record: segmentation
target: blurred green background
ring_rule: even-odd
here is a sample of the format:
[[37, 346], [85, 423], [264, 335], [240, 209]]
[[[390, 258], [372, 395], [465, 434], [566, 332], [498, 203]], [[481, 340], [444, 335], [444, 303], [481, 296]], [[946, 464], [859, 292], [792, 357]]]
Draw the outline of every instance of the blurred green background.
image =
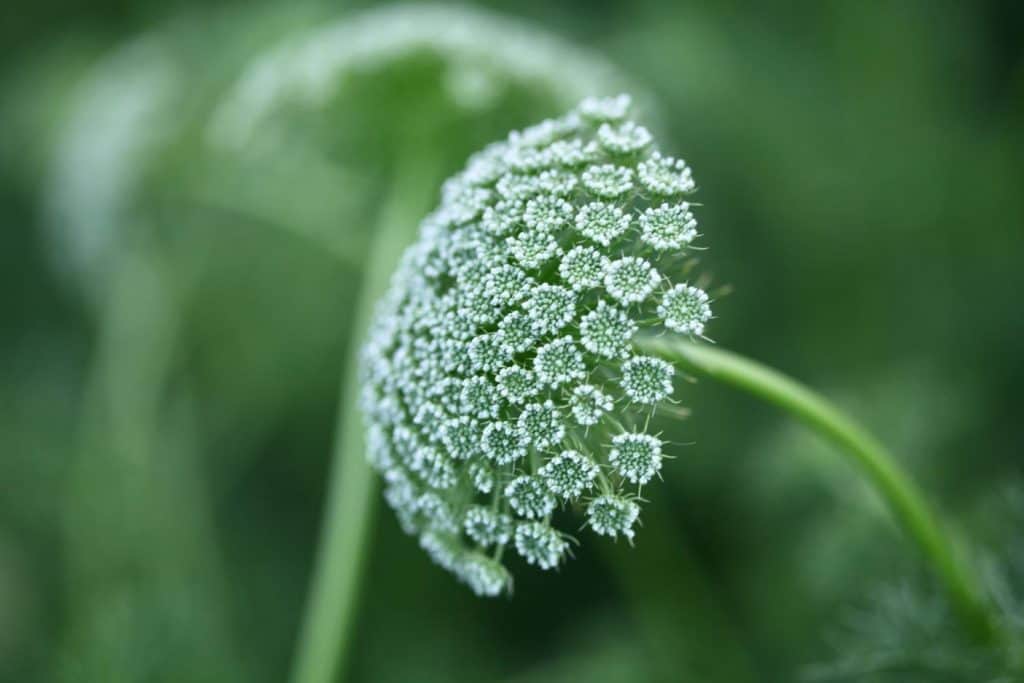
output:
[[[1024, 362], [1024, 11], [1011, 2], [743, 3], [501, 1], [472, 6], [373, 9], [365, 3], [239, 3], [50, 0], [7, 4], [0, 20], [0, 312], [0, 681], [282, 681], [288, 672], [317, 539], [342, 368], [353, 342], [352, 305], [360, 287], [366, 242], [398, 178], [416, 168], [423, 213], [443, 179], [484, 143], [562, 110], [591, 88], [632, 90], [665, 149], [687, 158], [700, 185], [703, 263], [720, 295], [711, 337], [809, 381], [873, 428], [933, 495], [979, 557], [1021, 538], [996, 510], [1021, 475]], [[646, 508], [636, 548], [591, 538], [558, 573], [519, 570], [513, 600], [481, 601], [432, 564], [385, 510], [371, 534], [349, 675], [357, 681], [712, 681], [877, 680], [826, 666], [856, 649], [847, 626], [887, 585], [930, 594], [918, 561], [876, 501], [831, 449], [773, 410], [707, 381], [680, 394], [694, 417], [665, 429], [681, 446]]]

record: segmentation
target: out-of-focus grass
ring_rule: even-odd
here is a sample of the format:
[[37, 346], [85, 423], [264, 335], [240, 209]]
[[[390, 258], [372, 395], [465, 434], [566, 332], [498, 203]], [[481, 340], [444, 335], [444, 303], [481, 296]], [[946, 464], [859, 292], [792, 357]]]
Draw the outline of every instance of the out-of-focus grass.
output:
[[[205, 123], [249, 59], [284, 35], [347, 13], [318, 5], [208, 8], [59, 3], [25, 12], [0, 79], [0, 200], [5, 221], [0, 233], [0, 680], [280, 680], [288, 664], [316, 536], [340, 369], [368, 226], [391, 166], [373, 155], [414, 122], [437, 144], [441, 177], [488, 140], [552, 112], [551, 100], [511, 89], [483, 108], [456, 113], [439, 99], [452, 82], [437, 62], [424, 62], [403, 80], [357, 79], [327, 107], [291, 110], [240, 152], [211, 149]], [[1021, 287], [1024, 84], [1018, 10], [997, 3], [807, 4], [790, 7], [697, 6], [648, 0], [629, 4], [492, 3], [568, 36], [615, 61], [655, 94], [669, 147], [683, 151], [699, 181], [706, 268], [735, 292], [717, 303], [713, 337], [829, 389], [882, 436], [970, 532], [984, 526], [966, 513], [1020, 469]], [[666, 427], [666, 438], [682, 443], [651, 508], [666, 535], [684, 538], [713, 605], [762, 680], [790, 681], [806, 665], [832, 656], [822, 637], [843, 609], [914, 566], [841, 466], [824, 466], [818, 443], [780, 425], [777, 415], [704, 382], [680, 389], [694, 419]], [[353, 664], [354, 680], [663, 680], [657, 652], [682, 671], [721, 642], [688, 614], [642, 622], [634, 605], [667, 605], [686, 568], [641, 528], [635, 549], [609, 543], [608, 555], [588, 550], [555, 575], [523, 575], [512, 601], [480, 602], [453, 585], [386, 516], [373, 537]], [[80, 93], [114, 46], [137, 43], [144, 34], [162, 41], [177, 82], [156, 152], [126, 174], [131, 183], [116, 214], [98, 220], [142, 230], [84, 280], [59, 269], [70, 258], [52, 235], [90, 216], [54, 212], [53, 169]], [[97, 144], [126, 135], [116, 128], [84, 131]], [[146, 294], [151, 277], [170, 285], [157, 299]], [[116, 325], [118, 299], [133, 325]], [[135, 262], [142, 277], [118, 287]], [[102, 165], [77, 169], [99, 182]]]

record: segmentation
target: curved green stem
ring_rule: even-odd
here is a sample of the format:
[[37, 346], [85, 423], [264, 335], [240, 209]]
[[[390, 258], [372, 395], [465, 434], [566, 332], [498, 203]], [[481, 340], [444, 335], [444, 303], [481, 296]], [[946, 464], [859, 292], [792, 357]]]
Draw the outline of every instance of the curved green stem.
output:
[[638, 341], [640, 346], [650, 352], [679, 364], [688, 370], [731, 384], [785, 410], [834, 443], [855, 463], [886, 502], [896, 518], [915, 541], [936, 573], [965, 626], [982, 642], [992, 642], [998, 638], [998, 630], [990, 609], [976, 578], [959, 555], [951, 538], [943, 529], [923, 493], [897, 463], [881, 443], [853, 421], [841, 413], [827, 400], [807, 387], [759, 363], [709, 345], [668, 338], [649, 338]]
[[359, 411], [359, 377], [360, 349], [376, 303], [383, 295], [402, 250], [410, 242], [420, 218], [431, 197], [424, 197], [424, 188], [433, 188], [431, 169], [417, 168], [403, 170], [382, 210], [377, 228], [372, 235], [361, 288], [356, 301], [348, 357], [343, 372], [334, 448], [328, 483], [323, 525], [313, 577], [291, 676], [292, 683], [331, 683], [345, 669], [351, 639], [348, 635], [354, 616], [359, 581], [363, 570], [364, 548], [372, 521], [375, 478], [365, 459], [361, 419]]

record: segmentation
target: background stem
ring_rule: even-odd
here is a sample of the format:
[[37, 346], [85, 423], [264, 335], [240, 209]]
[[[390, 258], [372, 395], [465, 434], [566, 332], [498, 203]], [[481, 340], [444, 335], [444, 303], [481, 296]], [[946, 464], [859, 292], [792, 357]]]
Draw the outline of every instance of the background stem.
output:
[[960, 557], [949, 535], [945, 533], [922, 492], [897, 463], [881, 443], [814, 391], [772, 369], [738, 355], [703, 344], [672, 338], [646, 338], [638, 341], [638, 345], [650, 352], [679, 364], [685, 368], [735, 386], [784, 409], [840, 447], [855, 463], [886, 502], [895, 516], [919, 546], [941, 581], [955, 609], [969, 631], [983, 642], [993, 642], [998, 634], [991, 612], [975, 577]]
[[[226, 614], [208, 606], [226, 602], [228, 591], [216, 536], [212, 504], [204, 479], [193, 393], [175, 355], [183, 336], [189, 277], [142, 239], [120, 250], [103, 294], [94, 350], [80, 408], [77, 451], [69, 465], [64, 502], [66, 540], [64, 566], [68, 605], [69, 642], [74, 643], [76, 673], [97, 666], [106, 680], [149, 679], [146, 660], [121, 654], [134, 651], [156, 627], [168, 631], [187, 627], [196, 640], [170, 638], [162, 644], [163, 655], [173, 660], [181, 673], [211, 666], [190, 645], [201, 640], [206, 649], [218, 651], [215, 679], [247, 678], [246, 659], [239, 655]], [[132, 620], [133, 629], [109, 651], [102, 626], [114, 619]]]
[[[403, 250], [411, 242], [420, 219], [433, 199], [433, 170], [420, 164], [401, 168], [381, 211], [377, 227], [372, 233], [349, 339], [348, 358], [343, 369], [334, 447], [327, 490], [321, 537], [291, 679], [292, 683], [329, 683], [344, 671], [351, 643], [349, 632], [353, 621], [359, 581], [363, 570], [364, 550], [371, 524], [374, 507], [375, 477], [364, 456], [363, 430], [359, 408], [359, 371], [361, 348], [377, 301], [382, 297]], [[423, 188], [431, 188], [430, 195]]]

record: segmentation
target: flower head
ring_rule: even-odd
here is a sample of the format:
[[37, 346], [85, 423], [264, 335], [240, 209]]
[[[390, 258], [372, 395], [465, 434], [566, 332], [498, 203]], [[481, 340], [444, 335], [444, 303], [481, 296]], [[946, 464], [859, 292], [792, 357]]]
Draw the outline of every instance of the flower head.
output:
[[540, 476], [530, 475], [521, 475], [510, 482], [505, 489], [504, 493], [512, 509], [521, 517], [528, 519], [543, 518], [552, 512], [556, 504], [554, 496], [548, 488], [546, 482]]
[[701, 289], [684, 284], [678, 284], [664, 294], [657, 311], [667, 328], [683, 334], [699, 335], [703, 334], [705, 324], [711, 319], [711, 311], [708, 295]]
[[653, 436], [640, 433], [625, 433], [617, 436], [613, 439], [613, 446], [609, 454], [609, 462], [612, 468], [629, 482], [637, 484], [645, 484], [656, 474], [660, 471], [662, 456], [660, 440]]
[[524, 407], [518, 416], [518, 426], [524, 440], [537, 450], [546, 450], [561, 442], [565, 436], [566, 430], [563, 417], [550, 399], [542, 403], [533, 403]]
[[581, 177], [582, 184], [594, 194], [605, 199], [615, 199], [622, 198], [633, 189], [634, 170], [628, 167], [607, 163], [591, 166], [584, 171]]
[[556, 231], [566, 226], [574, 215], [575, 211], [573, 206], [568, 201], [552, 194], [543, 194], [528, 201], [523, 216], [524, 223], [530, 228], [549, 231]]
[[533, 348], [538, 338], [534, 325], [534, 321], [525, 311], [513, 310], [504, 317], [499, 324], [499, 330], [503, 333], [505, 344], [515, 354], [523, 353]]
[[619, 121], [625, 117], [631, 105], [631, 97], [625, 93], [612, 97], [587, 97], [578, 105], [579, 115], [593, 122]]
[[599, 424], [603, 415], [611, 410], [613, 405], [611, 396], [605, 393], [595, 386], [587, 384], [582, 384], [575, 387], [569, 400], [572, 414], [577, 424], [586, 427]]
[[485, 547], [506, 544], [510, 540], [514, 524], [510, 515], [496, 512], [486, 506], [472, 506], [466, 511], [463, 523], [465, 534], [474, 542]]
[[600, 145], [611, 153], [623, 155], [635, 153], [644, 149], [653, 141], [653, 137], [648, 130], [632, 121], [627, 121], [618, 125], [614, 125], [607, 123], [601, 125], [597, 132], [597, 138]]
[[637, 167], [637, 173], [641, 185], [652, 194], [664, 196], [673, 196], [692, 192], [696, 188], [690, 169], [682, 160], [669, 157], [663, 157], [656, 151], [648, 160], [640, 162]]
[[639, 303], [645, 300], [654, 290], [660, 281], [661, 277], [657, 270], [645, 259], [631, 256], [627, 256], [610, 263], [605, 272], [604, 283], [609, 295], [623, 304]]
[[639, 354], [633, 342], [637, 334], [666, 332], [700, 336], [712, 315], [706, 293], [685, 283], [674, 284], [669, 275], [681, 271], [697, 229], [690, 204], [678, 197], [695, 189], [689, 169], [682, 161], [658, 154], [649, 130], [628, 120], [629, 97], [589, 98], [574, 111], [514, 134], [471, 158], [465, 170], [444, 185], [440, 207], [423, 220], [419, 240], [408, 249], [379, 308], [364, 354], [363, 402], [370, 462], [385, 478], [384, 495], [405, 530], [418, 536], [424, 551], [480, 595], [497, 595], [511, 585], [501, 549], [512, 546], [526, 563], [546, 570], [556, 568], [568, 554], [567, 537], [551, 524], [558, 507], [572, 504], [585, 510], [587, 526], [596, 534], [633, 540], [640, 510], [634, 487], [646, 485], [662, 471], [662, 441], [646, 431], [652, 409], [674, 393], [674, 368], [662, 359]]
[[577, 297], [573, 291], [560, 286], [544, 283], [534, 288], [525, 302], [523, 308], [531, 320], [533, 330], [536, 334], [541, 335], [556, 333], [572, 321], [575, 314]]
[[460, 556], [459, 562], [454, 569], [457, 576], [465, 582], [476, 595], [489, 597], [497, 596], [511, 585], [511, 578], [507, 570], [500, 562], [476, 552], [470, 552]]
[[555, 388], [584, 379], [586, 375], [586, 363], [572, 336], [565, 336], [550, 342], [537, 350], [534, 360], [535, 375], [540, 384]]
[[584, 491], [590, 488], [599, 471], [598, 466], [588, 457], [576, 451], [569, 450], [556, 455], [540, 468], [539, 473], [549, 489], [558, 496], [570, 499], [578, 498]]
[[583, 245], [577, 245], [568, 251], [563, 258], [559, 267], [559, 273], [562, 278], [573, 290], [580, 291], [596, 287], [601, 283], [608, 261], [607, 257], [595, 248]]
[[677, 204], [664, 203], [655, 208], [649, 208], [644, 211], [639, 220], [642, 231], [641, 238], [656, 249], [661, 250], [673, 249], [677, 250], [691, 243], [697, 235], [697, 223], [689, 209], [689, 203], [684, 202]]
[[512, 365], [501, 370], [497, 377], [497, 386], [501, 397], [511, 404], [518, 405], [525, 403], [528, 399], [537, 395], [538, 391], [535, 376], [531, 371], [517, 365]]
[[484, 455], [491, 460], [498, 466], [507, 465], [527, 456], [527, 445], [520, 431], [509, 422], [491, 422], [484, 429], [481, 435], [481, 441], [484, 451]]
[[617, 205], [600, 201], [596, 201], [583, 206], [576, 215], [575, 220], [576, 229], [584, 236], [605, 247], [627, 230], [630, 224], [630, 216], [626, 214]]
[[643, 404], [656, 404], [672, 393], [674, 370], [671, 364], [658, 358], [643, 356], [636, 356], [623, 363], [621, 384], [624, 391], [631, 400]]
[[620, 533], [630, 540], [634, 537], [633, 525], [637, 519], [640, 511], [639, 504], [620, 496], [602, 495], [591, 502], [587, 509], [588, 524], [592, 530], [601, 535], [617, 537]]
[[588, 312], [580, 321], [580, 338], [584, 347], [593, 354], [610, 359], [628, 356], [632, 337], [638, 326], [630, 316], [619, 307], [601, 300], [594, 309]]
[[537, 522], [525, 522], [517, 526], [514, 538], [515, 546], [519, 554], [531, 565], [536, 565], [542, 569], [551, 569], [558, 565], [568, 548], [568, 544], [559, 532], [547, 525]]
[[523, 230], [515, 237], [508, 240], [508, 248], [510, 253], [519, 265], [528, 269], [537, 269], [561, 253], [560, 248], [555, 237], [545, 229], [539, 228]]

